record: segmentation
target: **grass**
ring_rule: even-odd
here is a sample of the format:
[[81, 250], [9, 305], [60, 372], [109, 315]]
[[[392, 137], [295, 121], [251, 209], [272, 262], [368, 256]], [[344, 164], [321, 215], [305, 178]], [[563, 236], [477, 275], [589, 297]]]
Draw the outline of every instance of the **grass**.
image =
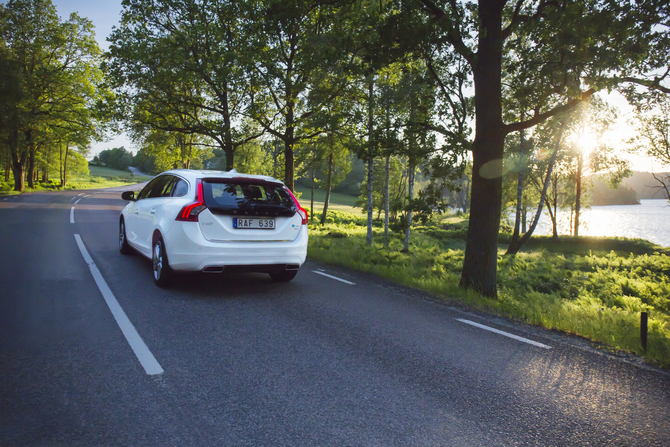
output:
[[[329, 211], [335, 211], [354, 214], [358, 214], [362, 215], [363, 211], [359, 208], [353, 207], [358, 197], [337, 193], [331, 193], [329, 205]], [[314, 194], [314, 213], [321, 213], [324, 205], [326, 193], [324, 190], [315, 189]], [[311, 189], [303, 187], [296, 187], [296, 192], [300, 193], [299, 200], [300, 204], [309, 211], [311, 194]]]
[[[365, 218], [359, 214], [329, 213], [328, 223], [310, 225], [309, 258], [344, 266], [377, 275], [436, 295], [448, 301], [454, 301], [532, 324], [581, 336], [605, 345], [612, 349], [643, 355], [650, 362], [670, 368], [670, 260], [665, 249], [645, 241], [619, 238], [561, 238], [555, 243], [550, 237], [533, 239], [523, 252], [513, 256], [503, 256], [509, 235], [501, 235], [498, 266], [498, 298], [489, 298], [458, 288], [462, 265], [467, 221], [457, 217], [439, 218], [425, 226], [413, 227], [409, 253], [402, 253], [403, 234], [391, 232], [389, 249], [383, 247], [381, 224], [375, 227], [372, 247], [365, 245]], [[639, 324], [641, 311], [649, 312], [648, 349], [645, 356], [641, 349]]]
[[90, 175], [95, 177], [116, 178], [121, 179], [134, 180], [140, 182], [146, 181], [152, 177], [149, 176], [136, 176], [131, 172], [127, 170], [125, 171], [115, 169], [107, 167], [89, 165]]

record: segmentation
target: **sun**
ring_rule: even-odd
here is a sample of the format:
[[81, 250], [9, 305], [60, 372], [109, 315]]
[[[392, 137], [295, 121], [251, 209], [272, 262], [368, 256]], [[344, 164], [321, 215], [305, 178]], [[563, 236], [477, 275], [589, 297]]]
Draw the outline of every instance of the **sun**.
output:
[[599, 144], [599, 138], [588, 132], [585, 132], [579, 135], [578, 135], [574, 142], [579, 151], [583, 153], [590, 153], [594, 151]]

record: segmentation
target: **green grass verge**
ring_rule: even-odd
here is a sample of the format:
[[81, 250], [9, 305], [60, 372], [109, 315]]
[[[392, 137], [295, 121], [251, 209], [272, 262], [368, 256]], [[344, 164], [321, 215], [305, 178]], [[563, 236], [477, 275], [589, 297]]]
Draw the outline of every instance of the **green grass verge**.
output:
[[[357, 199], [358, 198], [352, 196], [338, 193], [331, 193], [329, 204], [329, 210], [357, 214], [362, 214], [362, 209], [353, 207]], [[296, 187], [296, 192], [300, 193], [299, 200], [300, 204], [309, 211], [311, 199], [311, 189], [303, 187]], [[314, 213], [322, 213], [326, 194], [324, 190], [315, 189], [314, 194]]]
[[138, 182], [142, 182], [147, 180], [151, 178], [150, 176], [136, 176], [131, 172], [127, 170], [125, 171], [115, 169], [107, 167], [89, 165], [90, 175], [94, 177], [101, 177], [134, 180]]
[[641, 310], [649, 312], [649, 333], [646, 360], [670, 368], [670, 259], [665, 250], [646, 241], [617, 238], [561, 238], [557, 244], [548, 238], [536, 238], [523, 252], [513, 256], [503, 256], [506, 246], [501, 242], [498, 266], [498, 299], [487, 298], [458, 287], [462, 265], [467, 221], [440, 218], [427, 225], [413, 228], [410, 251], [402, 254], [403, 234], [390, 233], [389, 249], [383, 248], [382, 229], [378, 224], [374, 229], [373, 246], [365, 245], [365, 218], [359, 214], [330, 213], [326, 225], [310, 225], [309, 258], [368, 272], [444, 298], [525, 322], [578, 335], [606, 345], [613, 349], [644, 355], [641, 349], [639, 326]]

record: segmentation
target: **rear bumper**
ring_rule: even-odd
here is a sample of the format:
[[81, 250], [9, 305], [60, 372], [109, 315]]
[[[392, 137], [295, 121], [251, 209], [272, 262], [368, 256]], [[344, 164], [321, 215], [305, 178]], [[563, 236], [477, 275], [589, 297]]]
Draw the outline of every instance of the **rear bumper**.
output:
[[242, 269], [252, 271], [265, 271], [274, 266], [296, 265], [300, 266], [305, 262], [307, 250], [308, 234], [307, 226], [302, 226], [296, 239], [289, 242], [211, 242], [204, 238], [196, 222], [175, 222], [164, 237], [165, 244], [170, 267], [175, 270], [184, 271], [201, 271], [206, 268], [235, 266], [235, 269]]

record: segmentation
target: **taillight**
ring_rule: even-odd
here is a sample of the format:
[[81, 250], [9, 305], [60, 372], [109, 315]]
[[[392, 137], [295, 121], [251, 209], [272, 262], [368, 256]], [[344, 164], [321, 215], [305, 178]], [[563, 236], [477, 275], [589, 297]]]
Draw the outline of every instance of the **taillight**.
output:
[[201, 179], [196, 179], [196, 200], [192, 203], [184, 206], [178, 214], [176, 220], [181, 221], [197, 222], [199, 214], [207, 208], [204, 204], [203, 188]]
[[294, 201], [298, 209], [298, 213], [299, 213], [302, 219], [302, 225], [307, 225], [308, 223], [308, 214], [307, 210], [301, 207], [299, 203], [295, 197], [289, 189], [285, 187], [285, 190], [290, 194]]
[[302, 219], [302, 225], [307, 225], [308, 223], [308, 211], [301, 207], [298, 208], [298, 213], [301, 215]]

